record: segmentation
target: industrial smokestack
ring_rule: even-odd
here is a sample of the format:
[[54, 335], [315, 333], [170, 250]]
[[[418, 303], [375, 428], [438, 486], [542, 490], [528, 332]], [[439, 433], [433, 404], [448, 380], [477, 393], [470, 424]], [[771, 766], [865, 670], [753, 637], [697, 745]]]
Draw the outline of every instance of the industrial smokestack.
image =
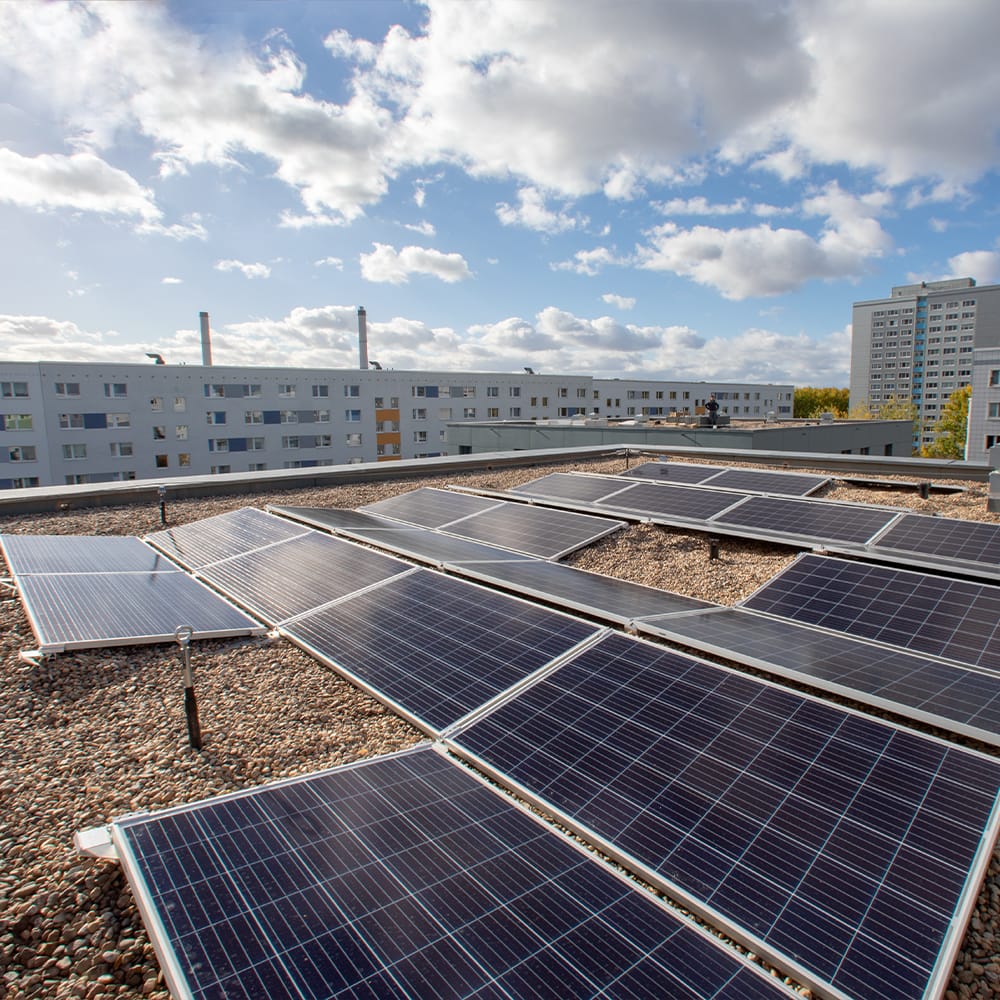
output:
[[359, 357], [359, 366], [362, 371], [366, 371], [369, 367], [367, 337], [367, 333], [366, 310], [362, 305], [358, 310]]
[[212, 358], [211, 341], [209, 321], [209, 312], [201, 311], [200, 316], [201, 341], [202, 353], [202, 362], [204, 366], [212, 366]]

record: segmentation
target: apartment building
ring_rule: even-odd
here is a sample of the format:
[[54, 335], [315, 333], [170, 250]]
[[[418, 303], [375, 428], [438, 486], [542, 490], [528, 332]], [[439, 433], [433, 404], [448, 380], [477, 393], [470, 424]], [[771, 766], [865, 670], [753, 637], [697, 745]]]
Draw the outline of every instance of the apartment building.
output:
[[521, 373], [266, 368], [201, 365], [125, 364], [62, 362], [0, 363], [0, 489], [310, 467], [448, 455], [448, 422], [549, 419], [587, 414], [622, 417], [694, 413], [712, 391], [732, 416], [791, 415], [794, 387], [786, 384], [717, 384]]
[[977, 286], [972, 277], [892, 287], [890, 297], [854, 303], [852, 314], [853, 333], [850, 384], [850, 403], [853, 407], [867, 407], [877, 414], [887, 400], [912, 400], [917, 409], [916, 449], [934, 440], [933, 428], [951, 392], [972, 382], [974, 350], [1000, 346], [1000, 285]]

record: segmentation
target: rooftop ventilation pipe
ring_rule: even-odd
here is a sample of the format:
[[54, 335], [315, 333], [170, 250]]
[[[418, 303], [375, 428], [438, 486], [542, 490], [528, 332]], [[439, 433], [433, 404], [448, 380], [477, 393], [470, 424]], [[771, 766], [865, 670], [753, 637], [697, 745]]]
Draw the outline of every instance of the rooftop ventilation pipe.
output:
[[208, 312], [202, 311], [200, 314], [201, 343], [202, 351], [202, 365], [212, 367], [212, 358], [211, 339]]
[[362, 305], [358, 310], [359, 360], [359, 366], [361, 371], [367, 371], [369, 367], [367, 339], [367, 333], [366, 310]]

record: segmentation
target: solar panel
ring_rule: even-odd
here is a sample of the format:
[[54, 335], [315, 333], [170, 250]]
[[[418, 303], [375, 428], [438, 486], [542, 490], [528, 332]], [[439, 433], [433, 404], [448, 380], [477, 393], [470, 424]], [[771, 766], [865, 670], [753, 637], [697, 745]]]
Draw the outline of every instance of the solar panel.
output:
[[647, 462], [620, 473], [623, 477], [682, 483], [700, 483], [712, 476], [724, 471], [723, 467], [688, 463], [672, 462]]
[[573, 843], [440, 754], [427, 747], [154, 814], [117, 820], [111, 831], [173, 996], [242, 998], [507, 997], [529, 998], [615, 997], [750, 1000], [792, 995], [776, 982]]
[[913, 1000], [942, 993], [997, 835], [1000, 761], [612, 632], [451, 738], [454, 746], [532, 798], [542, 808], [747, 945], [823, 994]]
[[268, 623], [275, 624], [403, 572], [411, 571], [412, 566], [400, 560], [315, 531], [209, 565], [199, 575]]
[[392, 518], [425, 527], [436, 528], [465, 517], [490, 509], [502, 502], [466, 493], [424, 487], [361, 507], [359, 511]]
[[378, 696], [426, 730], [439, 732], [597, 632], [595, 626], [552, 610], [457, 579], [425, 570], [419, 570], [300, 618], [283, 629], [285, 635]]
[[171, 572], [36, 574], [18, 578], [18, 589], [42, 653], [117, 645], [172, 641], [177, 626], [188, 625], [194, 630], [194, 639], [262, 633], [261, 626], [185, 573], [176, 570]]
[[610, 508], [642, 513], [665, 515], [674, 518], [705, 520], [747, 499], [743, 494], [731, 493], [692, 486], [671, 486], [666, 484], [638, 483], [626, 490], [600, 503]]
[[864, 702], [963, 735], [1000, 745], [1000, 677], [849, 637], [740, 609], [724, 608], [701, 614], [683, 614], [635, 621], [636, 631], [658, 636]]
[[106, 536], [24, 535], [4, 534], [0, 536], [0, 548], [4, 553], [12, 573], [18, 576], [41, 573], [146, 572], [178, 569], [173, 563], [135, 537]]
[[900, 512], [857, 505], [851, 505], [760, 496], [753, 496], [732, 510], [720, 514], [713, 523], [733, 524], [748, 527], [777, 536], [790, 536], [864, 544], [898, 516]]
[[1000, 672], [1000, 586], [814, 555], [803, 555], [742, 603], [747, 608], [843, 632], [892, 645]]
[[345, 536], [364, 541], [377, 547], [437, 566], [439, 565], [487, 561], [524, 561], [528, 559], [524, 554], [492, 546], [436, 531], [415, 527], [401, 527], [396, 530], [388, 531], [380, 529], [350, 529], [342, 531]]
[[557, 563], [533, 560], [527, 561], [463, 565], [459, 569], [462, 574], [505, 588], [620, 624], [626, 624], [642, 616], [676, 614], [716, 606], [707, 602]]
[[359, 528], [369, 530], [383, 529], [394, 530], [400, 529], [398, 522], [350, 509], [340, 508], [324, 508], [293, 506], [269, 506], [268, 510], [278, 515], [329, 531], [338, 532], [345, 529]]
[[623, 522], [568, 511], [510, 503], [503, 504], [448, 526], [444, 530], [451, 534], [494, 544], [512, 550], [544, 558], [560, 558], [623, 527]]
[[902, 517], [874, 542], [875, 550], [895, 550], [939, 557], [949, 561], [954, 560], [979, 564], [1000, 573], [1000, 525], [939, 517], [929, 517], [915, 514]]
[[257, 549], [266, 545], [303, 534], [306, 529], [289, 521], [265, 513], [253, 508], [245, 508], [179, 526], [151, 533], [145, 536], [146, 540], [185, 566], [196, 569], [215, 561]]
[[775, 472], [765, 470], [743, 469], [725, 469], [702, 484], [721, 488], [782, 495], [803, 496], [813, 493], [831, 481], [829, 477], [801, 473]]
[[586, 503], [593, 503], [627, 488], [627, 484], [622, 483], [620, 477], [605, 477], [567, 473], [552, 473], [528, 483], [513, 487], [511, 492], [515, 494], [573, 500]]

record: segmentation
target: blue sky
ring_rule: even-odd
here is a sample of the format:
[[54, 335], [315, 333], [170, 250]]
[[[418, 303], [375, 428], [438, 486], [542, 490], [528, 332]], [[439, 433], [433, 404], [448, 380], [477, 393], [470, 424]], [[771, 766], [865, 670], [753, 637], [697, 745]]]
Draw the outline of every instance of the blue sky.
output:
[[952, 0], [945, 18], [936, 0], [872, 0], [629, 0], [432, 0], [428, 2], [184, 2], [170, 3], [2, 3], [0, 11], [0, 262], [0, 360], [144, 361], [148, 350], [175, 362], [199, 363], [198, 312], [211, 313], [216, 364], [357, 366], [356, 307], [368, 309], [370, 356], [385, 367], [557, 372], [629, 377], [791, 381], [799, 385], [847, 385], [851, 302], [886, 295], [893, 284], [969, 274], [982, 283], [1000, 282], [1000, 62], [994, 57], [1000, 9], [995, 0]]

